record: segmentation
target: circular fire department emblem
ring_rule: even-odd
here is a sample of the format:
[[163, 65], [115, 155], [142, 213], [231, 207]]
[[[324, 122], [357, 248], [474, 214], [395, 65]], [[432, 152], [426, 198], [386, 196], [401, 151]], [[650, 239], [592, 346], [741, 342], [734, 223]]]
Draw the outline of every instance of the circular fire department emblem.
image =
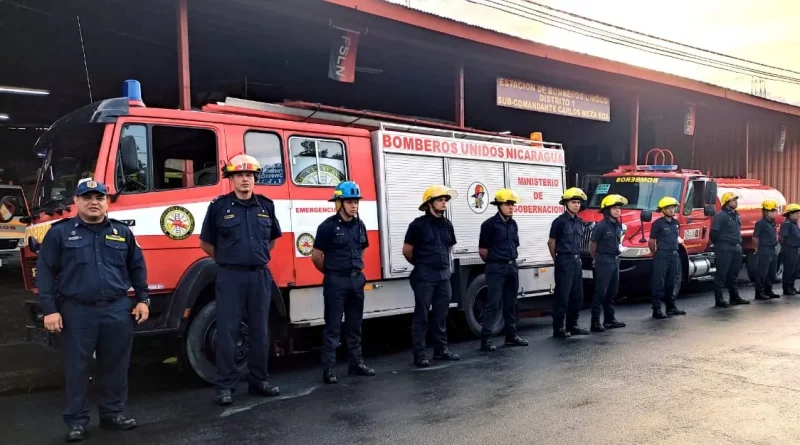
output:
[[193, 232], [195, 226], [195, 222], [193, 217], [189, 210], [180, 206], [174, 206], [166, 208], [161, 216], [161, 228], [164, 234], [171, 239], [176, 240], [182, 240], [188, 238]]
[[474, 182], [469, 187], [467, 195], [467, 199], [471, 210], [476, 213], [481, 213], [485, 212], [489, 205], [488, 192], [484, 184], [478, 182]]
[[305, 256], [310, 256], [312, 252], [314, 243], [314, 237], [309, 233], [303, 233], [296, 239], [296, 247], [299, 253]]

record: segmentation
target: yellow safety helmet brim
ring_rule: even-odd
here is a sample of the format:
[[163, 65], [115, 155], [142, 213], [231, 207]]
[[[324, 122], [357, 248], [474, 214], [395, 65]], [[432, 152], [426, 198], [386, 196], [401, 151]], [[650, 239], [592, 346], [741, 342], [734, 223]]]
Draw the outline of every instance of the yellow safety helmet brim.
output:
[[670, 207], [675, 206], [675, 207], [679, 206], [679, 202], [675, 198], [671, 197], [664, 197], [660, 200], [659, 200], [657, 209], [658, 211], [662, 211], [668, 207]]
[[765, 200], [762, 204], [762, 209], [766, 211], [776, 211], [778, 207], [778, 203], [772, 200]]
[[437, 199], [441, 197], [445, 197], [448, 201], [454, 199], [458, 198], [458, 193], [457, 191], [446, 186], [437, 185], [428, 187], [423, 194], [423, 198], [422, 202], [419, 207], [419, 211], [426, 211], [430, 202]]
[[800, 205], [793, 203], [792, 204], [788, 204], [783, 210], [783, 216], [787, 216], [793, 213], [800, 211]]
[[516, 204], [521, 202], [520, 196], [514, 191], [510, 189], [501, 189], [495, 194], [495, 198], [490, 204], [498, 206], [505, 203], [509, 203]]
[[570, 201], [575, 200], [587, 201], [588, 197], [583, 190], [577, 187], [573, 187], [564, 191], [562, 195], [562, 199], [560, 200], [560, 204], [563, 205]]
[[617, 194], [607, 195], [601, 202], [600, 212], [602, 212], [606, 209], [616, 206], [623, 206], [628, 204], [627, 198]]
[[724, 206], [733, 200], [738, 200], [739, 196], [732, 192], [727, 192], [722, 195], [722, 196], [720, 200], [722, 205]]

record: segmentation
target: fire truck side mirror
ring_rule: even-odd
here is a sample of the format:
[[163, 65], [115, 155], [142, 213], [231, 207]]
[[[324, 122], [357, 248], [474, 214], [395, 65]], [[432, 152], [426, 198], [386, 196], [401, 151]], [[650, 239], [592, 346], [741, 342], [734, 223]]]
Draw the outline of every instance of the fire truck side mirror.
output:
[[28, 241], [28, 246], [29, 250], [33, 253], [37, 253], [40, 249], [40, 244], [37, 239], [33, 236], [29, 236]]
[[139, 168], [136, 140], [132, 136], [124, 136], [120, 145], [120, 158], [124, 175], [130, 175], [138, 172]]
[[705, 205], [715, 206], [718, 192], [717, 187], [717, 183], [713, 181], [709, 181], [706, 183], [705, 194]]
[[706, 205], [704, 208], [704, 215], [708, 217], [711, 217], [715, 216], [716, 212], [716, 207], [713, 205]]
[[642, 222], [648, 222], [652, 221], [652, 211], [648, 210], [643, 210], [642, 209], [640, 218]]

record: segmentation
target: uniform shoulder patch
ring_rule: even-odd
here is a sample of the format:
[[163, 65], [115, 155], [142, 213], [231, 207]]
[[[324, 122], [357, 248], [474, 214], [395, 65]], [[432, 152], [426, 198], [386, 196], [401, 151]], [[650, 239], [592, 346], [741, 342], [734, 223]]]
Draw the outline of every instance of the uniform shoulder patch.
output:
[[262, 194], [257, 194], [259, 195], [255, 195], [260, 199], [262, 199], [271, 204], [274, 202], [269, 198]]
[[63, 218], [51, 224], [51, 228], [52, 227], [59, 225], [64, 224], [64, 223], [72, 220], [72, 218]]
[[216, 202], [222, 198], [223, 198], [228, 195], [224, 194], [223, 195], [219, 195], [212, 199], [211, 202], [211, 203], [215, 203]]

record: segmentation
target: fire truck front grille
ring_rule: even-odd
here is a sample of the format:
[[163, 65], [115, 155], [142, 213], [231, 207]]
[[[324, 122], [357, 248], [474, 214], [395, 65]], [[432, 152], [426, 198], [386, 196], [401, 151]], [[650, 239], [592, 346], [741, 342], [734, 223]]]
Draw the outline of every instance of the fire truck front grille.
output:
[[589, 246], [593, 228], [594, 228], [594, 223], [584, 223], [584, 232], [583, 237], [581, 241], [581, 252], [585, 253], [589, 253]]
[[18, 240], [16, 239], [0, 239], [0, 250], [13, 249], [17, 248], [18, 246]]

